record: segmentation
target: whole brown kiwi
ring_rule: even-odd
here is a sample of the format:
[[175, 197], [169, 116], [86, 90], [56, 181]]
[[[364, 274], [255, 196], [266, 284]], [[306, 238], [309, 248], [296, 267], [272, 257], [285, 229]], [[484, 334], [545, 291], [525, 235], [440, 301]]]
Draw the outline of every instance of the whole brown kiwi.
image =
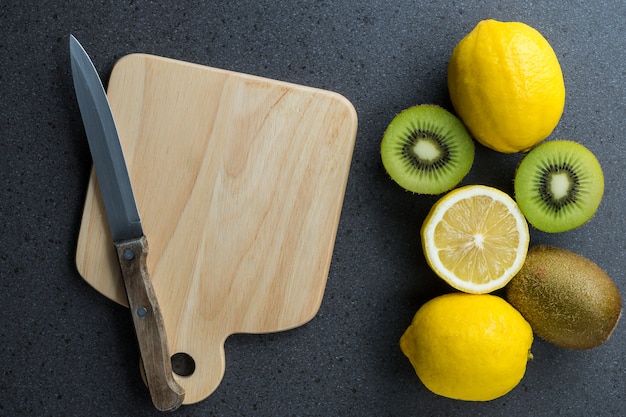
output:
[[619, 291], [614, 282], [597, 264], [582, 256], [569, 251], [551, 246], [532, 246], [521, 270], [508, 284], [505, 291], [505, 297], [525, 318], [539, 337], [558, 346], [571, 349], [589, 349], [599, 346], [608, 339], [619, 321], [622, 309], [622, 303]]

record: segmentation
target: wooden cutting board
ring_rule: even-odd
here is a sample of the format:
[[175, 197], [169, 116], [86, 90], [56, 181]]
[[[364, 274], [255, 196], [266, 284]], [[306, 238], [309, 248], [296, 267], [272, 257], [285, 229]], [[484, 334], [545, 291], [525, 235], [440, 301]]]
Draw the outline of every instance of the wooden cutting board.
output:
[[[337, 93], [143, 54], [133, 54], [120, 59], [112, 71], [107, 93], [115, 117], [150, 251], [147, 262], [153, 284], [163, 314], [171, 353], [186, 353], [195, 361], [195, 370], [190, 376], [174, 376], [186, 391], [185, 404], [201, 401], [216, 389], [225, 371], [224, 341], [230, 334], [275, 332], [297, 327], [312, 319], [319, 309], [327, 278], [357, 130], [357, 115], [350, 102]], [[79, 273], [94, 288], [119, 304], [126, 304], [125, 292], [94, 172], [91, 175], [79, 234], [76, 260]]]

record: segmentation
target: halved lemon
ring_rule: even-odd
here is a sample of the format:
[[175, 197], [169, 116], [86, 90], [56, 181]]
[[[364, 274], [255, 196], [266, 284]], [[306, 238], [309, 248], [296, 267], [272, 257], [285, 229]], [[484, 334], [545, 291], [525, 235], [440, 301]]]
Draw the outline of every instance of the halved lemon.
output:
[[421, 231], [422, 244], [426, 260], [435, 273], [456, 289], [467, 293], [482, 294], [491, 292], [504, 287], [521, 268], [526, 258], [529, 242], [529, 228], [526, 220], [516, 203], [508, 194], [492, 187], [481, 185], [469, 185], [450, 192], [435, 203], [424, 222]]

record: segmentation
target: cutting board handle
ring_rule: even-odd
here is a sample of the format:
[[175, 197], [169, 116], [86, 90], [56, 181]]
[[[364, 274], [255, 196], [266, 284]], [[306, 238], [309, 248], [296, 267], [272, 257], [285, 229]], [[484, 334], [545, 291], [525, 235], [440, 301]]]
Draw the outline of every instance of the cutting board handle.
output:
[[194, 344], [189, 346], [182, 352], [176, 352], [172, 355], [173, 373], [176, 380], [182, 387], [185, 391], [185, 399], [193, 399], [190, 401], [186, 401], [185, 404], [193, 403], [209, 396], [219, 385], [224, 376], [226, 367], [225, 348], [225, 342], [227, 337], [218, 326], [214, 331], [205, 333], [201, 344]]

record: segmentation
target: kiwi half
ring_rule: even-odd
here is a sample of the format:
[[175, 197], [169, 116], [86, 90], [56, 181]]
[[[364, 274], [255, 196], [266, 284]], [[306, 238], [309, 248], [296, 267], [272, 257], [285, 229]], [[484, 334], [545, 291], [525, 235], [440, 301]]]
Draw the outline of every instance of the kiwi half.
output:
[[464, 178], [471, 168], [474, 157], [474, 145], [470, 135], [461, 121], [445, 109], [435, 105], [423, 104], [406, 109], [394, 117], [384, 133], [381, 145], [381, 156], [384, 167], [393, 180], [406, 190], [421, 194], [440, 194], [453, 188]]
[[602, 199], [604, 188], [604, 177], [600, 164], [592, 152], [579, 143], [563, 140], [556, 140], [543, 143], [532, 149], [522, 160], [516, 172], [514, 183], [515, 198], [520, 208], [531, 225], [542, 231], [552, 233], [567, 231], [580, 226], [592, 218]]

